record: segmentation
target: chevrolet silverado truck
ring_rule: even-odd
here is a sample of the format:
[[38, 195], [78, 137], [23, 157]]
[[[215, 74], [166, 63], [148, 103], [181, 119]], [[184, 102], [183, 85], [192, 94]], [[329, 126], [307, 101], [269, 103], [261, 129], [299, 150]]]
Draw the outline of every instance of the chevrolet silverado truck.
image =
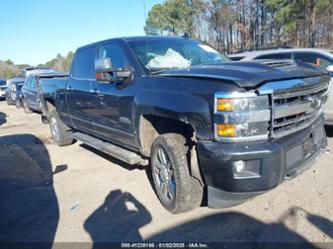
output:
[[330, 75], [324, 70], [311, 64], [289, 60], [265, 60], [258, 62], [233, 62], [208, 45], [192, 39], [169, 37], [146, 37], [116, 38], [81, 47], [76, 51], [69, 76], [61, 79], [45, 79], [40, 82], [43, 122], [49, 122], [54, 142], [61, 146], [68, 145], [78, 140], [131, 165], [149, 165], [156, 194], [163, 206], [172, 213], [180, 213], [202, 205], [218, 208], [239, 204], [277, 186], [285, 180], [293, 178], [311, 166], [328, 144], [324, 129], [325, 119], [322, 108], [329, 89]]

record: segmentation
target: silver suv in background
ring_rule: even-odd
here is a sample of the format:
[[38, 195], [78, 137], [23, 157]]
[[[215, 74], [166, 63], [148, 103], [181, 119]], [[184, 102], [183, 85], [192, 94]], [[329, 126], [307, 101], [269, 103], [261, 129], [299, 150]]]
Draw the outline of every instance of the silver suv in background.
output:
[[239, 53], [231, 54], [227, 56], [232, 60], [237, 61], [265, 60], [269, 59], [280, 60], [300, 60], [306, 62], [315, 64], [320, 67], [324, 68], [330, 72], [332, 78], [331, 81], [331, 88], [329, 93], [329, 97], [324, 107], [324, 110], [327, 117], [327, 124], [333, 125], [333, 86], [332, 88], [333, 80], [333, 50], [322, 49], [308, 48], [288, 48], [286, 49], [282, 48], [277, 49], [264, 50], [250, 51], [246, 51]]
[[5, 92], [7, 84], [6, 85], [6, 80], [4, 79], [0, 79], [0, 100], [5, 99]]

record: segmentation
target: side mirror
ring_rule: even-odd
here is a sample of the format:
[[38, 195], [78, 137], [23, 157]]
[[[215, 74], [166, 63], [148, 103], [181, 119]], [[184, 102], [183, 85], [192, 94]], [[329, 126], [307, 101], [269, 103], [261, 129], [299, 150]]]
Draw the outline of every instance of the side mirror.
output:
[[330, 65], [325, 69], [332, 74], [333, 72], [333, 65]]
[[122, 68], [115, 68], [113, 67], [111, 58], [104, 58], [100, 59], [96, 59], [95, 62], [95, 66], [96, 80], [102, 82], [110, 82], [114, 81], [123, 82], [129, 82], [133, 80], [133, 72], [129, 70], [126, 70]]

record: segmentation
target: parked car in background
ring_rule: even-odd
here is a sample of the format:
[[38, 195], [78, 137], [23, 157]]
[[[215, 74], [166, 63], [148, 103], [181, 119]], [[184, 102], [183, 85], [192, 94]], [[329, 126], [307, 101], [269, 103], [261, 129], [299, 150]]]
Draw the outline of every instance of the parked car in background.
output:
[[48, 120], [54, 141], [61, 146], [68, 145], [78, 140], [130, 164], [150, 165], [156, 194], [164, 207], [172, 213], [179, 213], [200, 206], [206, 190], [208, 207], [227, 207], [239, 204], [277, 186], [285, 180], [293, 178], [310, 167], [326, 146], [327, 141], [324, 129], [324, 117], [321, 105], [326, 101], [330, 78], [326, 71], [308, 63], [290, 61], [281, 65], [278, 61], [270, 60], [265, 63], [247, 62], [232, 62], [213, 48], [195, 40], [172, 37], [131, 37], [106, 40], [79, 48], [75, 53], [69, 77], [43, 80], [41, 84], [43, 116]]
[[[333, 50], [320, 49], [310, 48], [295, 48], [293, 49], [279, 49], [269, 50], [249, 51], [228, 55], [230, 59], [235, 61], [240, 60], [240, 61], [263, 60], [271, 59], [282, 60], [297, 60], [306, 62], [314, 64], [330, 72], [332, 78], [333, 76]], [[326, 124], [333, 125], [333, 87], [331, 87], [329, 94], [328, 100], [324, 106], [324, 111], [326, 115], [327, 119]], [[330, 84], [333, 85], [333, 77]]]
[[22, 104], [21, 101], [20, 94], [21, 96], [21, 90], [25, 80], [26, 79], [21, 77], [19, 78], [12, 78], [7, 80], [7, 85], [5, 97], [8, 105], [16, 105], [17, 108], [20, 108]]
[[52, 71], [53, 72], [42, 73], [44, 72], [37, 74], [35, 72], [27, 77], [24, 84], [22, 88], [22, 92], [21, 99], [23, 108], [26, 113], [39, 112], [41, 112], [40, 92], [39, 88], [40, 84], [40, 80], [47, 78], [60, 77], [64, 77], [69, 76], [65, 73], [63, 73]]
[[26, 78], [31, 75], [35, 75], [42, 74], [52, 73], [56, 72], [56, 71], [50, 68], [44, 67], [29, 67], [24, 69], [25, 75]]
[[5, 79], [0, 79], [0, 100], [6, 99], [5, 98], [5, 92], [7, 84]]

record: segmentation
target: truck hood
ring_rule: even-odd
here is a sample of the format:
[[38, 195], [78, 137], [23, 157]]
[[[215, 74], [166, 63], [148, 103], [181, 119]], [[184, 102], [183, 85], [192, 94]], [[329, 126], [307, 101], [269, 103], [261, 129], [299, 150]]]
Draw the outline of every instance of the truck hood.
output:
[[225, 82], [231, 82], [242, 88], [253, 88], [268, 82], [291, 79], [312, 77], [327, 74], [326, 70], [324, 70], [312, 64], [299, 61], [287, 60], [260, 60], [262, 61], [250, 62], [233, 62], [205, 64], [194, 66], [187, 69], [176, 69], [164, 71], [165, 72], [159, 74], [159, 76], [172, 77], [180, 77], [201, 78], [216, 79]]

